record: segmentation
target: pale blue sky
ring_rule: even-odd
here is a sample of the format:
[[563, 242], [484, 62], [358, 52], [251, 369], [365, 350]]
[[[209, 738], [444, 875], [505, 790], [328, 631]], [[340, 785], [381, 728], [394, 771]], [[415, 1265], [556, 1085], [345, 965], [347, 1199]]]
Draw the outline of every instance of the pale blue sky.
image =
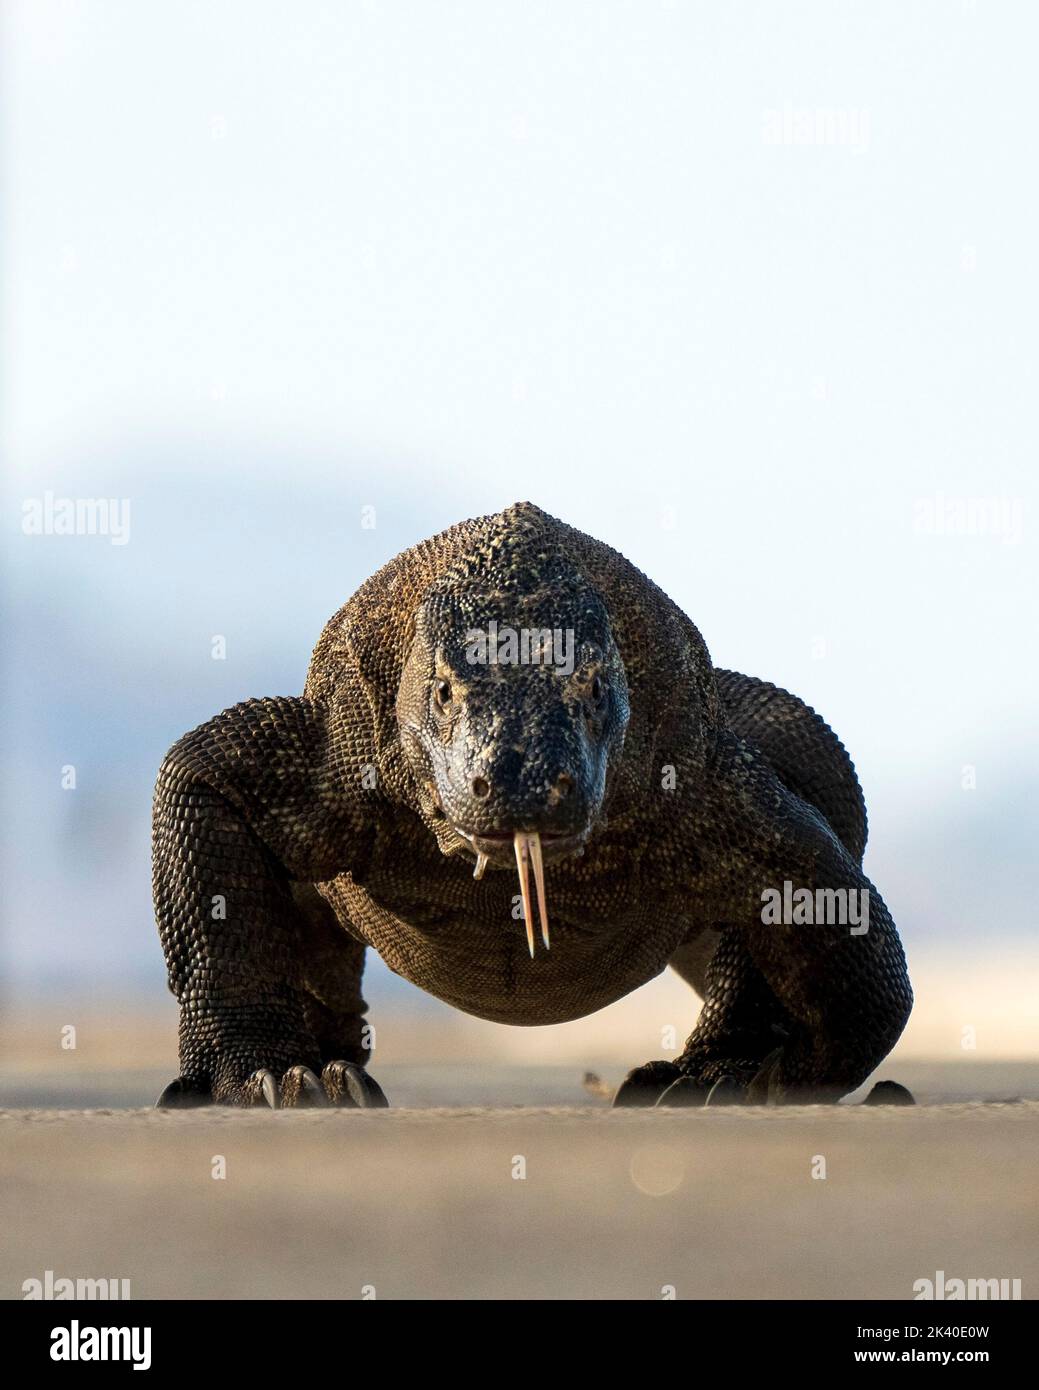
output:
[[[917, 955], [987, 953], [999, 939], [1037, 960], [1035, 823], [1037, 202], [1034, 8], [1026, 4], [373, 4], [31, 3], [3, 7], [2, 424], [8, 589], [7, 982], [161, 981], [148, 892], [147, 817], [152, 778], [165, 747], [188, 726], [248, 695], [297, 692], [322, 622], [374, 566], [447, 523], [526, 497], [621, 549], [662, 584], [700, 626], [717, 661], [787, 684], [822, 711], [852, 750], [868, 794], [873, 831], [867, 865]], [[131, 500], [131, 543], [21, 534], [22, 503], [45, 493]], [[920, 529], [921, 500], [1000, 499], [1018, 521], [1003, 535], [934, 535]], [[835, 144], [769, 142], [774, 114], [788, 109], [838, 133]], [[77, 766], [77, 791], [61, 791], [60, 766]], [[228, 660], [210, 660], [214, 633], [227, 636]]]

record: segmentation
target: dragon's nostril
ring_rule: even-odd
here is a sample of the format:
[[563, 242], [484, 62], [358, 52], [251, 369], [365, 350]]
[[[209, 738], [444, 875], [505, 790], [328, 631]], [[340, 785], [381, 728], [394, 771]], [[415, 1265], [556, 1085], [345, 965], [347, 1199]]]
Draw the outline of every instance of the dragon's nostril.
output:
[[490, 795], [491, 789], [489, 782], [483, 777], [477, 776], [472, 779], [471, 788], [473, 795], [480, 799], [485, 799]]
[[574, 785], [573, 778], [567, 773], [563, 773], [557, 778], [556, 785], [556, 789], [560, 798], [566, 798], [571, 794]]

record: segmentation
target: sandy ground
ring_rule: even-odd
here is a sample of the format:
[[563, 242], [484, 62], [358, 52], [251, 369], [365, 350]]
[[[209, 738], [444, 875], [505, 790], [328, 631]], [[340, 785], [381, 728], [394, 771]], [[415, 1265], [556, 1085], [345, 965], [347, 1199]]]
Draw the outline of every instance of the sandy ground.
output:
[[[42, 1276], [129, 1279], [133, 1298], [234, 1297], [408, 1298], [660, 1298], [670, 1285], [678, 1298], [912, 1298], [914, 1281], [935, 1276], [1022, 1279], [1025, 1299], [1039, 1290], [1039, 1065], [960, 1051], [958, 1029], [944, 1028], [945, 1055], [931, 1063], [897, 1050], [877, 1074], [910, 1085], [921, 1104], [911, 1109], [839, 1107], [773, 1110], [614, 1112], [581, 1085], [588, 1065], [613, 1087], [632, 1063], [659, 1054], [660, 1029], [688, 1000], [659, 991], [558, 1030], [499, 1030], [455, 1014], [440, 1021], [385, 1017], [373, 1069], [395, 1107], [389, 1112], [156, 1112], [148, 1107], [175, 1072], [175, 1008], [149, 1014], [54, 1007], [0, 1021], [0, 1297], [19, 1298], [24, 1280]], [[66, 1051], [60, 1041], [71, 1018], [77, 1046]]]
[[[397, 1108], [387, 1112], [159, 1112], [143, 1109], [41, 1109], [47, 1078], [22, 1079], [24, 1108], [0, 1112], [0, 1293], [18, 1299], [23, 1280], [42, 1275], [129, 1278], [133, 1298], [244, 1297], [388, 1298], [657, 1299], [672, 1285], [678, 1298], [913, 1298], [913, 1282], [943, 1269], [948, 1277], [1021, 1278], [1025, 1299], [1039, 1291], [1039, 1074], [1034, 1066], [961, 1069], [905, 1063], [896, 1072], [926, 1102], [912, 1109], [837, 1108], [613, 1112], [584, 1092], [575, 1069], [389, 1067], [378, 1073]], [[96, 1081], [92, 1088], [125, 1105], [151, 1098], [165, 1074], [148, 1070]], [[956, 1100], [970, 1091], [989, 1100]]]

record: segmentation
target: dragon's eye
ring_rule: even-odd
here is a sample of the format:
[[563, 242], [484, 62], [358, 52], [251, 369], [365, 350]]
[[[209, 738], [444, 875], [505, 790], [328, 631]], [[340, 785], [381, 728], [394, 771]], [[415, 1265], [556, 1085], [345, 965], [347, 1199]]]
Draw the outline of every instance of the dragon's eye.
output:
[[434, 698], [438, 706], [443, 709], [450, 703], [452, 695], [452, 689], [449, 681], [441, 678], [436, 680], [434, 684]]
[[597, 703], [601, 700], [603, 692], [603, 684], [600, 676], [596, 674], [593, 679], [591, 685], [591, 696], [593, 701]]

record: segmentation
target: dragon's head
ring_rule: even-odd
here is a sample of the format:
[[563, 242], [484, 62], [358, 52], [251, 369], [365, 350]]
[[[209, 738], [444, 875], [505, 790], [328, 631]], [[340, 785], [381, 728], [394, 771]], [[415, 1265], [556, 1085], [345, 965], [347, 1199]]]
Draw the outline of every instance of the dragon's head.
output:
[[475, 860], [475, 876], [517, 863], [530, 943], [533, 951], [530, 869], [540, 902], [543, 934], [547, 942], [543, 865], [580, 852], [600, 821], [611, 772], [620, 756], [629, 715], [626, 676], [603, 601], [576, 574], [556, 571], [547, 583], [494, 585], [485, 578], [446, 584], [428, 594], [416, 615], [414, 637], [399, 684], [396, 709], [402, 745], [417, 784], [420, 809], [445, 854], [468, 854]]

